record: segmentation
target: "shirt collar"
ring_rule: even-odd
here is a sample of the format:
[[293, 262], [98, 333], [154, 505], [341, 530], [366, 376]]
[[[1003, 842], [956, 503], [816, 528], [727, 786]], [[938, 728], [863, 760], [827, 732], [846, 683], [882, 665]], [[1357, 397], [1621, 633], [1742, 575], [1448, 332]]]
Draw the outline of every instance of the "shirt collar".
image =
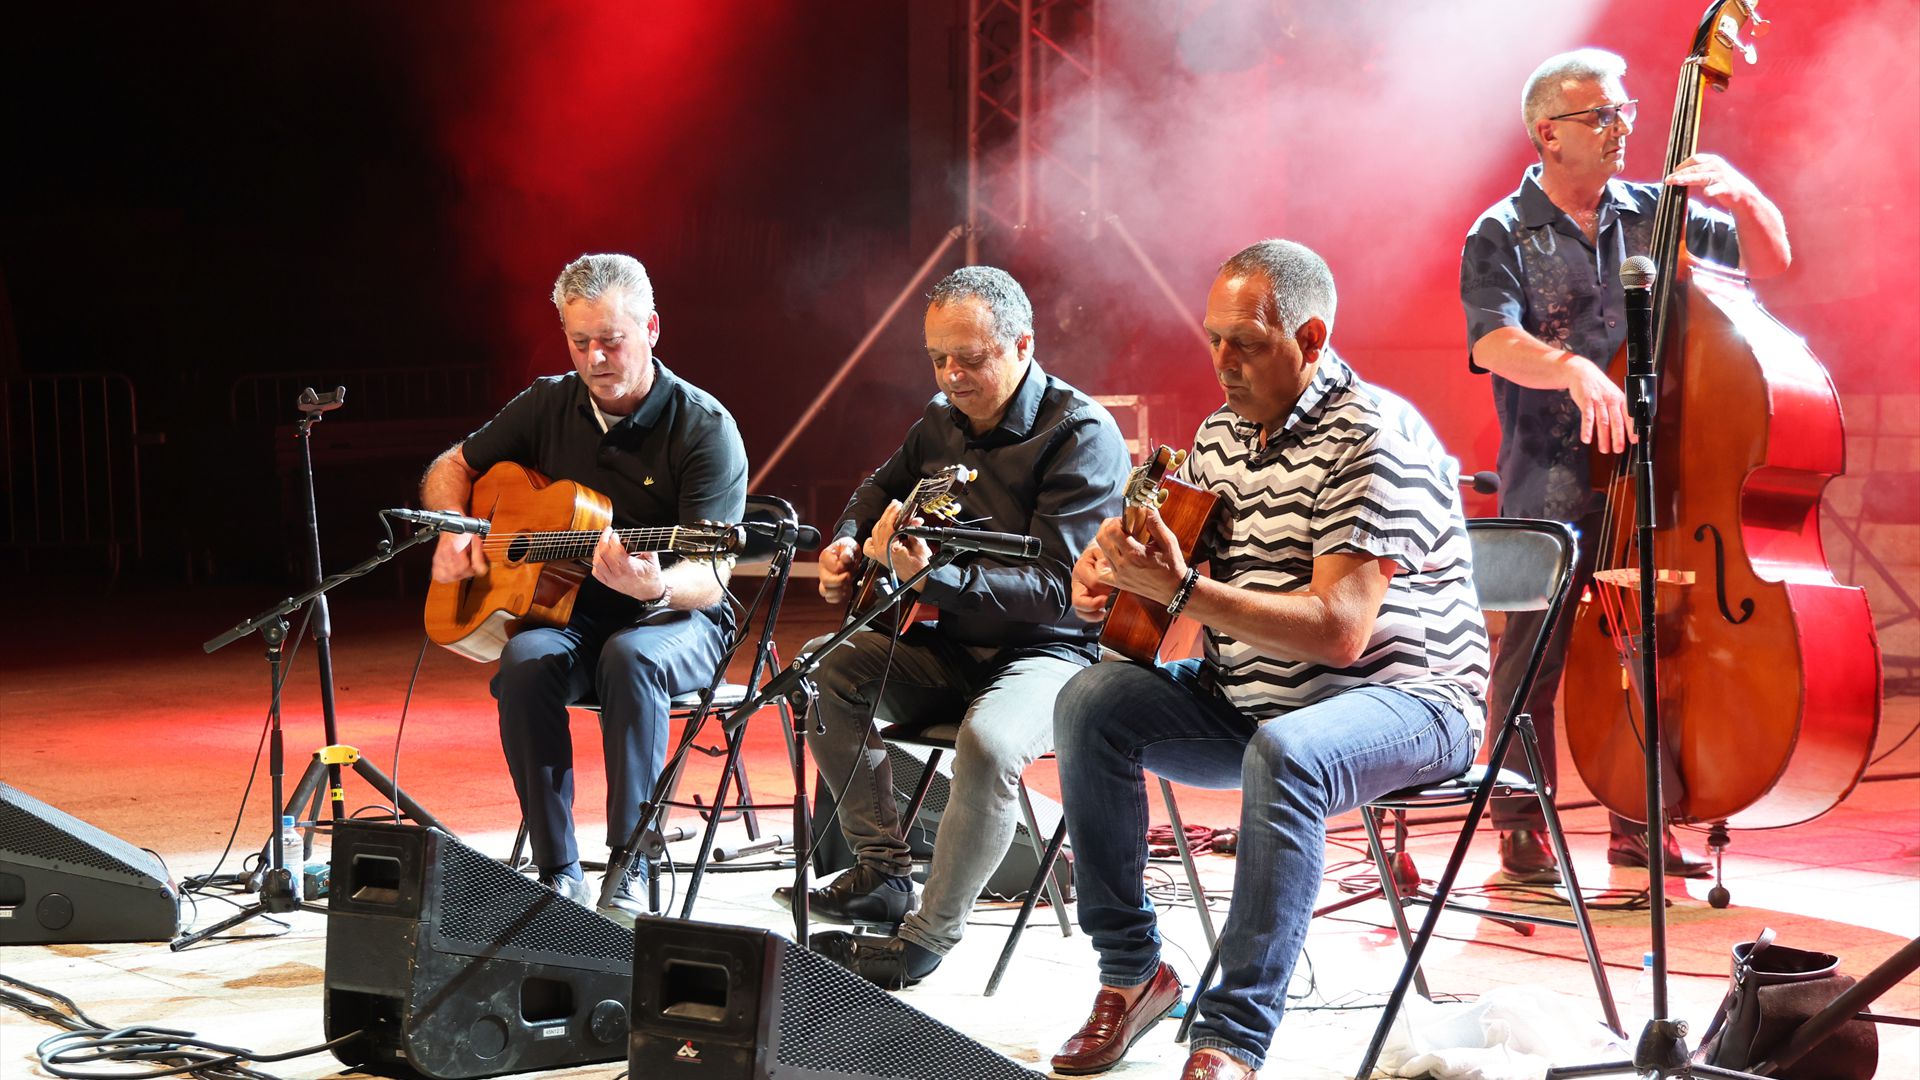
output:
[[[1515, 196], [1520, 224], [1527, 228], [1541, 228], [1565, 217], [1564, 212], [1549, 198], [1540, 182], [1542, 167], [1538, 162], [1527, 169], [1520, 186]], [[1636, 205], [1625, 183], [1616, 178], [1607, 180], [1600, 204], [1601, 211], [1599, 224], [1602, 229], [1613, 220], [1619, 212], [1634, 209]], [[1609, 206], [1616, 212], [1612, 215], [1605, 213]]]
[[[677, 377], [655, 356], [651, 361], [653, 369], [653, 382], [646, 396], [632, 413], [622, 417], [607, 416], [610, 423], [608, 431], [629, 427], [643, 431], [652, 429], [666, 412], [669, 399], [673, 396]], [[592, 421], [594, 417], [594, 405], [584, 380], [577, 380], [582, 398], [578, 410]]]
[[1233, 427], [1235, 433], [1245, 445], [1256, 450], [1258, 456], [1264, 456], [1276, 448], [1281, 433], [1292, 434], [1309, 425], [1313, 416], [1319, 412], [1329, 396], [1353, 381], [1353, 370], [1328, 346], [1324, 346], [1309, 383], [1276, 431], [1270, 434], [1264, 449], [1260, 445], [1260, 424], [1236, 416]]
[[970, 441], [982, 441], [1002, 432], [1013, 441], [1023, 439], [1030, 434], [1038, 418], [1048, 379], [1036, 360], [1030, 359], [1022, 382], [1009, 401], [1006, 411], [998, 424], [987, 432], [977, 436], [972, 433], [969, 418], [951, 403], [946, 404], [950, 418]]

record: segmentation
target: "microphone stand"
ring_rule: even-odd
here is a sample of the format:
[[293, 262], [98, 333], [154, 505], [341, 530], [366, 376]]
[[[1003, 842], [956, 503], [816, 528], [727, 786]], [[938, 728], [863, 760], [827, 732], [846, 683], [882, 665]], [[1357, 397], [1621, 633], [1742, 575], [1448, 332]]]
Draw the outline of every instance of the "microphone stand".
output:
[[1625, 1073], [1661, 1078], [1700, 1076], [1737, 1080], [1760, 1080], [1755, 1074], [1692, 1062], [1686, 1039], [1689, 1025], [1669, 1012], [1666, 922], [1667, 893], [1665, 843], [1666, 821], [1663, 786], [1663, 746], [1659, 710], [1654, 548], [1655, 518], [1654, 419], [1658, 388], [1652, 346], [1635, 347], [1635, 334], [1628, 332], [1628, 371], [1625, 388], [1630, 416], [1639, 439], [1629, 449], [1630, 470], [1636, 492], [1636, 542], [1638, 546], [1638, 596], [1640, 621], [1639, 690], [1643, 720], [1650, 910], [1650, 939], [1652, 959], [1651, 1016], [1642, 1030], [1631, 1060], [1549, 1068], [1546, 1080]]
[[[930, 574], [952, 562], [961, 552], [943, 548], [933, 552], [928, 565], [907, 579], [879, 603], [848, 622], [817, 650], [798, 656], [757, 691], [751, 693], [722, 723], [722, 730], [730, 740], [738, 737], [740, 729], [753, 714], [779, 697], [789, 697], [796, 729], [811, 712], [815, 693], [810, 677], [825, 657], [897, 603]], [[641, 804], [639, 818], [623, 851], [610, 862], [600, 898], [603, 906], [624, 879], [641, 838], [658, 818], [696, 729], [710, 710], [712, 696], [721, 676], [718, 671], [672, 760], [663, 769], [648, 800]], [[807, 889], [812, 840], [805, 780], [805, 732], [797, 730], [793, 742], [795, 861], [793, 908], [796, 943], [807, 945], [809, 923]], [[788, 545], [786, 557], [790, 562], [793, 550]]]
[[[324, 610], [324, 593], [347, 580], [362, 576], [406, 550], [438, 535], [437, 529], [422, 529], [400, 542], [380, 541], [375, 555], [344, 571], [326, 578], [302, 594], [282, 600], [277, 605], [238, 623], [203, 644], [205, 653], [213, 652], [251, 633], [260, 633], [271, 670], [269, 757], [271, 797], [269, 811], [273, 818], [256, 902], [242, 907], [238, 913], [207, 928], [182, 935], [170, 942], [170, 950], [178, 952], [261, 914], [279, 914], [301, 909], [326, 913], [329, 906], [295, 899], [279, 825], [283, 802], [284, 748], [282, 717], [283, 644], [289, 630], [286, 616], [314, 600], [316, 614]], [[356, 757], [352, 766], [375, 786], [398, 800], [411, 816], [436, 825], [430, 816], [413, 804], [375, 766]], [[288, 807], [304, 801], [298, 794]]]

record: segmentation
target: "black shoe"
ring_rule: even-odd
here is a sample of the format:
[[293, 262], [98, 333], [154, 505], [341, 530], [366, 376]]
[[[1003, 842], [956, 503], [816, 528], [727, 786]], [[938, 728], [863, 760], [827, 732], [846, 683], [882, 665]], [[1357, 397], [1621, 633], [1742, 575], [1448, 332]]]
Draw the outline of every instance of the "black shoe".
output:
[[[809, 916], [831, 922], [897, 924], [915, 907], [916, 900], [910, 878], [887, 875], [862, 863], [838, 876], [826, 886], [809, 891]], [[792, 906], [792, 886], [782, 886], [775, 890], [774, 899], [789, 910]]]
[[1562, 881], [1556, 858], [1541, 832], [1533, 830], [1516, 830], [1500, 833], [1500, 850], [1502, 869], [1506, 876], [1520, 882], [1534, 884], [1556, 884]]
[[938, 967], [942, 956], [897, 936], [861, 935], [840, 931], [824, 931], [811, 936], [810, 947], [816, 952], [885, 989], [896, 990], [916, 984]]
[[[1669, 829], [1665, 836], [1665, 872], [1668, 877], [1705, 878], [1713, 876], [1713, 864], [1709, 858], [1682, 849], [1674, 833]], [[1649, 856], [1645, 832], [1611, 836], [1607, 857], [1609, 864], [1616, 866], [1645, 868], [1649, 866]]]

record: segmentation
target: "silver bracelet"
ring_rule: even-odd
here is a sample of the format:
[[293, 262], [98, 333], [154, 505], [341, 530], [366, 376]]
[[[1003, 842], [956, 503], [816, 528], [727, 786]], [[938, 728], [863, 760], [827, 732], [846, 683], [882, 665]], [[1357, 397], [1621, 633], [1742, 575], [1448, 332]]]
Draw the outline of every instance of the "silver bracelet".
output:
[[1167, 614], [1177, 616], [1184, 609], [1192, 594], [1199, 576], [1197, 567], [1190, 567], [1178, 588], [1166, 607]]

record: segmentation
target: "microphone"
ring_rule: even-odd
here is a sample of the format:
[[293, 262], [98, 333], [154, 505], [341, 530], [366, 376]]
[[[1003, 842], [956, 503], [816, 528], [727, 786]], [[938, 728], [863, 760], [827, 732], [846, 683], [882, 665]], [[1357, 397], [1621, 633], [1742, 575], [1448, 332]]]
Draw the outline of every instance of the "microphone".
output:
[[1627, 323], [1628, 372], [1650, 373], [1653, 362], [1653, 286], [1658, 272], [1656, 263], [1648, 256], [1633, 256], [1625, 261], [1620, 270], [1620, 278], [1625, 294], [1625, 310]]
[[1500, 477], [1496, 472], [1483, 470], [1474, 473], [1460, 482], [1464, 485], [1469, 486], [1474, 493], [1486, 495], [1497, 494], [1500, 489]]
[[401, 508], [383, 510], [384, 515], [447, 533], [487, 535], [492, 525], [489, 520], [464, 516], [447, 512]]
[[1038, 538], [1023, 535], [979, 530], [923, 526], [908, 526], [897, 530], [895, 535], [914, 536], [962, 552], [978, 552], [1015, 559], [1031, 561], [1039, 558], [1042, 544]]

